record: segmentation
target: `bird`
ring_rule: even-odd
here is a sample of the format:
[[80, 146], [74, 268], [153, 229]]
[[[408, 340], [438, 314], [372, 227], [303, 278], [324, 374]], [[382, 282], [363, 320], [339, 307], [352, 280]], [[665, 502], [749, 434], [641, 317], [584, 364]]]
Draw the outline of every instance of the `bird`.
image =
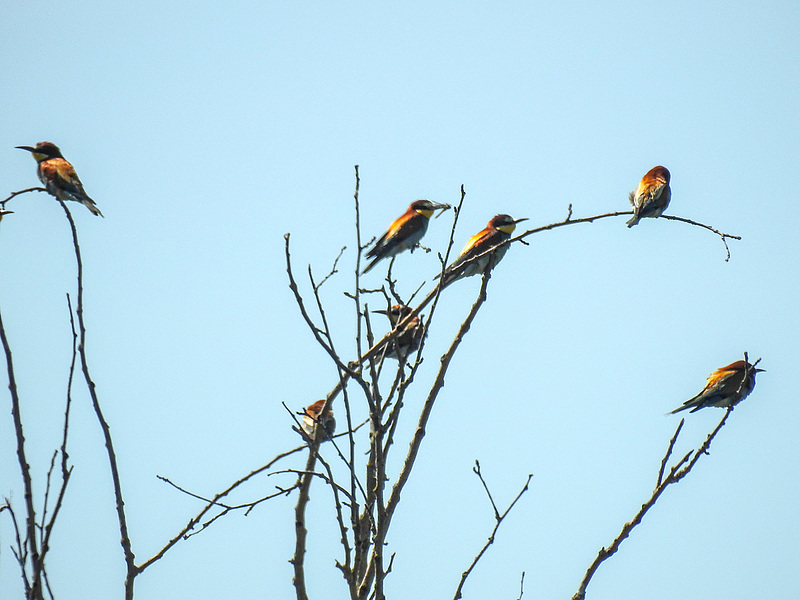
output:
[[324, 434], [323, 439], [332, 437], [335, 430], [336, 423], [332, 411], [329, 407], [324, 414], [320, 414], [325, 404], [325, 399], [318, 401], [307, 407], [301, 425], [303, 430], [312, 438], [315, 434], [317, 423], [321, 423], [324, 430]]
[[13, 211], [2, 209], [0, 209], [0, 221], [2, 221], [3, 216], [7, 215], [8, 214], [13, 214]]
[[633, 217], [626, 223], [629, 228], [637, 224], [641, 218], [650, 217], [656, 218], [661, 216], [668, 206], [671, 198], [670, 179], [670, 173], [664, 166], [656, 166], [649, 170], [644, 176], [635, 190], [629, 193], [629, 200], [633, 208]]
[[731, 364], [716, 370], [709, 376], [705, 386], [701, 392], [670, 413], [673, 414], [691, 408], [691, 412], [695, 412], [700, 409], [711, 406], [722, 407], [731, 407], [745, 399], [752, 391], [755, 385], [755, 377], [757, 373], [765, 371], [742, 359]]
[[[404, 361], [411, 353], [418, 349], [423, 337], [424, 329], [423, 324], [419, 316], [415, 316], [402, 326], [403, 331], [390, 341], [385, 354], [386, 358], [394, 358], [400, 361]], [[413, 309], [403, 304], [395, 304], [389, 309], [376, 310], [372, 312], [386, 315], [389, 319], [392, 325], [393, 330], [411, 313]]]
[[81, 203], [89, 209], [94, 215], [103, 216], [93, 200], [87, 195], [79, 178], [74, 168], [63, 156], [59, 148], [51, 142], [40, 142], [35, 147], [25, 146], [17, 146], [16, 148], [30, 151], [38, 164], [37, 171], [38, 177], [49, 193], [60, 200], [65, 201], [76, 201]]
[[450, 208], [450, 205], [436, 203], [423, 199], [412, 202], [405, 213], [393, 222], [388, 229], [375, 243], [367, 253], [366, 257], [372, 259], [363, 270], [362, 274], [368, 273], [382, 258], [392, 257], [408, 249], [413, 250], [425, 234], [427, 229], [430, 217], [436, 210]]
[[478, 259], [468, 263], [472, 259], [484, 253], [491, 248], [509, 239], [518, 224], [528, 218], [513, 219], [509, 214], [498, 214], [491, 219], [483, 230], [471, 237], [462, 251], [452, 264], [445, 269], [442, 286], [445, 287], [456, 280], [484, 272], [487, 268], [492, 269], [504, 256], [508, 249], [508, 243], [502, 246]]

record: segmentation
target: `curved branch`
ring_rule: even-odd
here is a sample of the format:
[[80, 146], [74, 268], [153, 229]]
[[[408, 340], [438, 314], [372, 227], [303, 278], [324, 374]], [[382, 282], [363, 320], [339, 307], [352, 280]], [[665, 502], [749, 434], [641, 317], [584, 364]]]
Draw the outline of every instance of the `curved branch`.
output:
[[45, 188], [36, 186], [38, 187], [33, 187], [11, 193], [8, 197], [0, 201], [0, 208], [4, 208], [6, 203], [13, 198], [17, 196], [22, 194], [36, 191], [39, 192], [48, 192]]
[[113, 484], [120, 534], [120, 540], [126, 565], [125, 594], [126, 600], [132, 600], [134, 580], [139, 571], [135, 564], [135, 559], [128, 531], [118, 465], [109, 426], [104, 417], [94, 383], [90, 374], [86, 353], [86, 330], [83, 314], [83, 271], [81, 255], [76, 227], [69, 210], [64, 201], [57, 199], [64, 211], [71, 229], [77, 266], [77, 301], [76, 310], [80, 340], [78, 347], [83, 374], [91, 397], [93, 407], [104, 437]]

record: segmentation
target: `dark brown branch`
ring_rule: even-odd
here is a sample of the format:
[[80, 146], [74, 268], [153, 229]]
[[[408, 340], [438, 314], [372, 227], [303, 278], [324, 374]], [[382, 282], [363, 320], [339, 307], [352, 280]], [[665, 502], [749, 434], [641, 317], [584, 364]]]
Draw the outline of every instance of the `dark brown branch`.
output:
[[70, 322], [72, 337], [72, 356], [69, 371], [67, 386], [65, 413], [63, 433], [61, 449], [61, 457], [62, 481], [66, 478], [67, 470], [67, 463], [69, 456], [67, 450], [67, 444], [69, 424], [69, 419], [72, 399], [71, 396], [71, 390], [74, 377], [75, 367], [78, 354], [77, 353], [78, 336], [76, 331], [74, 315], [70, 295], [66, 295], [70, 318]]
[[[207, 501], [207, 505], [194, 517], [188, 523], [181, 531], [168, 541], [166, 545], [153, 556], [137, 567], [138, 572], [142, 572], [148, 567], [163, 557], [165, 553], [182, 539], [188, 539], [188, 535], [207, 513], [216, 506], [228, 506], [218, 502], [248, 480], [272, 467], [278, 461], [305, 448], [305, 445], [278, 455], [268, 463], [236, 481]], [[177, 489], [200, 499], [200, 496], [187, 492], [164, 477], [156, 476], [161, 480], [168, 483]], [[205, 529], [217, 516], [202, 527]]]
[[714, 233], [720, 237], [726, 249], [726, 257], [725, 262], [730, 261], [730, 250], [725, 238], [737, 240], [741, 240], [741, 236], [737, 236], [724, 233], [708, 225], [682, 217], [666, 215], [661, 215], [661, 218], [682, 222], [703, 228], [704, 228]]
[[347, 247], [345, 246], [341, 248], [341, 249], [335, 260], [329, 273], [317, 284], [314, 287], [315, 292], [319, 290], [326, 281], [331, 278], [334, 274], [338, 273], [337, 267], [338, 263]]
[[593, 576], [601, 564], [617, 552], [621, 544], [640, 523], [645, 515], [655, 504], [660, 496], [671, 484], [679, 482], [689, 473], [701, 457], [707, 454], [713, 440], [724, 425], [734, 408], [729, 406], [719, 423], [697, 450], [691, 451], [669, 469], [669, 473], [662, 479], [664, 466], [673, 450], [674, 444], [683, 425], [683, 419], [679, 424], [669, 444], [659, 472], [658, 483], [651, 496], [641, 507], [632, 520], [624, 525], [621, 531], [608, 548], [601, 548], [596, 557], [586, 572], [578, 590], [571, 600], [584, 600], [586, 595], [586, 589]]
[[9, 512], [15, 534], [15, 539], [16, 547], [11, 548], [17, 562], [19, 566], [25, 592], [25, 598], [32, 598], [31, 591], [31, 587], [26, 568], [28, 551], [26, 543], [23, 541], [18, 520], [10, 501], [7, 497], [4, 500], [5, 504], [0, 507], [0, 513], [5, 510]]
[[502, 514], [499, 513], [495, 502], [481, 472], [479, 463], [476, 459], [473, 470], [479, 478], [485, 490], [493, 508], [495, 520], [495, 525], [485, 544], [462, 575], [454, 596], [454, 600], [459, 600], [462, 596], [462, 589], [467, 579], [477, 564], [492, 543], [493, 544], [497, 532], [502, 522], [506, 517], [523, 494], [528, 491], [530, 481], [534, 475], [529, 474], [523, 487], [517, 495]]
[[310, 497], [310, 487], [313, 477], [310, 473], [313, 473], [317, 457], [317, 448], [323, 432], [321, 428], [316, 428], [316, 440], [309, 447], [309, 453], [306, 463], [305, 471], [309, 473], [301, 477], [301, 481], [298, 499], [295, 509], [295, 552], [289, 562], [292, 564], [294, 573], [293, 579], [297, 600], [308, 600], [305, 579], [304, 561], [306, 546], [307, 530], [305, 526], [305, 513]]
[[[376, 533], [373, 545], [383, 544], [389, 529], [394, 512], [398, 505], [402, 491], [409, 478], [426, 432], [426, 426], [432, 412], [435, 401], [444, 385], [444, 379], [455, 352], [468, 331], [478, 311], [486, 299], [486, 291], [491, 275], [488, 269], [483, 276], [478, 296], [465, 320], [461, 325], [450, 347], [440, 360], [440, 369], [424, 403], [415, 434], [411, 441], [407, 455], [397, 479], [393, 487], [386, 505], [385, 514], [378, 532]], [[367, 568], [364, 578], [359, 586], [359, 598], [366, 598], [371, 585], [371, 579], [374, 575], [374, 568]]]
[[[26, 586], [26, 597], [35, 600], [42, 599], [42, 591], [40, 583], [40, 576], [42, 565], [36, 534], [36, 517], [33, 499], [33, 487], [30, 469], [25, 452], [25, 440], [21, 414], [21, 407], [15, 379], [12, 355], [2, 318], [0, 313], [0, 336], [5, 354], [10, 393], [12, 404], [12, 412], [17, 444], [17, 455], [24, 486], [24, 500], [26, 509], [25, 520], [26, 526], [25, 545], [20, 545], [20, 554], [17, 560], [22, 560], [21, 565]], [[27, 590], [28, 582], [25, 566], [25, 555], [29, 550], [32, 569], [30, 587]], [[8, 503], [9, 510], [14, 518], [13, 511]]]
[[32, 187], [19, 191], [13, 192], [6, 198], [0, 202], [0, 209], [4, 208], [6, 203], [14, 197], [25, 193], [37, 191], [38, 192], [43, 192], [47, 193], [46, 189], [42, 187]]
[[83, 271], [81, 255], [76, 228], [70, 212], [64, 201], [59, 199], [71, 229], [77, 266], [77, 302], [76, 311], [79, 329], [79, 343], [78, 348], [83, 373], [92, 401], [93, 407], [104, 437], [113, 484], [120, 534], [120, 541], [123, 551], [126, 567], [125, 590], [125, 600], [133, 600], [134, 579], [138, 573], [128, 531], [123, 499], [121, 481], [109, 425], [105, 419], [99, 401], [95, 385], [90, 374], [86, 352], [86, 330], [83, 315]]
[[284, 235], [285, 243], [285, 252], [287, 272], [289, 279], [289, 286], [294, 295], [302, 316], [317, 341], [326, 351], [335, 363], [338, 368], [351, 376], [354, 374], [348, 366], [343, 364], [340, 359], [329, 345], [322, 337], [322, 330], [316, 326], [305, 308], [305, 304], [293, 275], [291, 264], [291, 257], [289, 248], [290, 234], [288, 233]]
[[657, 479], [656, 489], [660, 486], [663, 480], [664, 471], [671, 455], [680, 432], [684, 424], [684, 419], [681, 420], [674, 434], [669, 442], [668, 448], [661, 462]]

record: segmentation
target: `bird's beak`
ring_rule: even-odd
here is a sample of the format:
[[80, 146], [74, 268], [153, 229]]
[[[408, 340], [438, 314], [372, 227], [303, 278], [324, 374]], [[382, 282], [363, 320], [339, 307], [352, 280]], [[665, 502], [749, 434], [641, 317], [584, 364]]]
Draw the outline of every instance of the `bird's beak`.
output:
[[0, 216], [8, 214], [12, 214], [14, 211], [7, 210], [3, 209], [0, 209]]
[[451, 208], [451, 205], [447, 204], [436, 203], [432, 203], [435, 211], [439, 210], [442, 211], [435, 215], [435, 218], [437, 218], [443, 214], [447, 210]]
[[761, 372], [765, 372], [765, 370], [764, 369], [756, 368], [752, 371], [756, 373]]
[[18, 146], [14, 148], [26, 150], [30, 152], [34, 152], [35, 150], [35, 148], [28, 146]]
[[524, 221], [528, 220], [528, 218], [522, 218], [514, 220], [514, 224], [517, 224]]
[[380, 309], [382, 310], [374, 310], [371, 312], [375, 313], [387, 315], [388, 313], [389, 312], [385, 309]]

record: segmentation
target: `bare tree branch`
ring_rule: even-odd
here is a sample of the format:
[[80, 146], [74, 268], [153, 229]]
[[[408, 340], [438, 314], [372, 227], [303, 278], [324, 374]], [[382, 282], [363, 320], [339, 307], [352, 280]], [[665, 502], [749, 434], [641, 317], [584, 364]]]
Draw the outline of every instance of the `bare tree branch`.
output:
[[[305, 448], [305, 445], [277, 455], [274, 459], [231, 484], [224, 490], [218, 493], [212, 498], [207, 500], [198, 495], [188, 492], [165, 477], [156, 476], [161, 480], [171, 485], [177, 489], [194, 497], [203, 499], [208, 504], [183, 527], [179, 533], [169, 540], [165, 546], [149, 559], [137, 567], [138, 572], [142, 572], [148, 567], [163, 557], [165, 553], [182, 539], [188, 539], [189, 534], [209, 511], [216, 506], [226, 507], [226, 511], [232, 509], [219, 501], [250, 479], [272, 467], [278, 461]], [[213, 519], [202, 526], [203, 530], [221, 515], [217, 515]]]
[[6, 198], [0, 202], [0, 209], [4, 208], [7, 202], [13, 198], [19, 195], [30, 192], [43, 192], [47, 193], [46, 188], [40, 187], [33, 187], [18, 191], [13, 192]]
[[78, 348], [83, 373], [92, 401], [93, 407], [104, 437], [111, 473], [120, 532], [120, 541], [123, 551], [126, 567], [125, 590], [125, 600], [133, 600], [134, 579], [139, 572], [135, 564], [135, 559], [128, 531], [118, 465], [109, 426], [104, 417], [96, 390], [95, 384], [91, 378], [86, 353], [86, 330], [83, 314], [83, 269], [81, 255], [76, 228], [70, 212], [64, 201], [58, 199], [64, 211], [70, 226], [72, 234], [77, 266], [77, 301], [76, 312], [78, 320], [80, 342]]
[[[42, 565], [36, 534], [36, 515], [34, 506], [32, 478], [25, 451], [25, 440], [21, 414], [21, 407], [15, 379], [12, 355], [2, 318], [0, 313], [0, 339], [5, 353], [10, 395], [12, 403], [12, 412], [17, 444], [17, 455], [24, 486], [25, 518], [26, 527], [25, 544], [18, 544], [20, 552], [17, 556], [26, 586], [26, 597], [35, 600], [42, 599], [42, 593], [40, 577]], [[30, 553], [32, 571], [30, 582], [27, 577], [26, 566], [26, 552]], [[16, 517], [8, 501], [7, 502], [8, 509], [16, 526]]]
[[586, 595], [586, 588], [600, 565], [606, 560], [615, 554], [623, 541], [627, 538], [635, 527], [640, 524], [644, 516], [655, 504], [663, 492], [672, 484], [677, 483], [689, 473], [701, 457], [708, 454], [711, 443], [726, 422], [735, 407], [731, 406], [727, 408], [724, 415], [719, 423], [697, 450], [691, 451], [670, 468], [667, 476], [663, 477], [664, 467], [673, 450], [675, 442], [682, 428], [684, 420], [682, 419], [670, 441], [659, 471], [658, 483], [651, 496], [641, 507], [632, 520], [624, 525], [621, 531], [608, 548], [601, 548], [597, 556], [586, 572], [578, 590], [571, 600], [584, 600]]
[[[533, 476], [529, 474], [523, 487], [517, 495], [502, 514], [499, 513], [495, 502], [481, 472], [478, 460], [476, 460], [473, 472], [477, 475], [481, 482], [491, 503], [494, 512], [495, 522], [494, 527], [485, 544], [462, 575], [454, 596], [454, 600], [459, 600], [462, 596], [463, 587], [467, 579], [477, 564], [489, 547], [493, 543], [497, 532], [502, 522], [525, 492], [529, 490], [529, 484]], [[522, 583], [521, 584], [520, 598], [522, 594]]]

